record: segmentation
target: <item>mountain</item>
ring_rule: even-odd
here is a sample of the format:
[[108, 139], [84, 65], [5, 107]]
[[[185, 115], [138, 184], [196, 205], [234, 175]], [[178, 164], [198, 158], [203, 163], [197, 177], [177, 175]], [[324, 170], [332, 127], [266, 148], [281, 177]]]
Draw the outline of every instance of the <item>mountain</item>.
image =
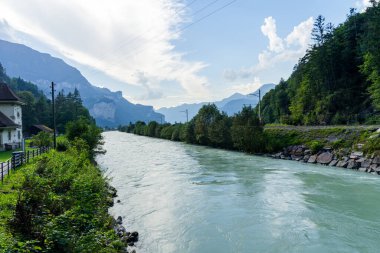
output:
[[7, 74], [14, 77], [21, 77], [26, 80], [36, 84], [46, 95], [50, 96], [50, 85], [53, 80], [57, 84], [56, 89], [58, 91], [64, 90], [64, 93], [73, 92], [76, 87], [79, 91], [85, 107], [89, 109], [91, 115], [95, 118], [98, 125], [113, 127], [120, 125], [126, 125], [130, 122], [143, 121], [161, 120], [162, 115], [155, 112], [152, 106], [147, 106], [138, 104], [134, 104], [125, 99], [120, 91], [114, 93], [108, 89], [94, 86], [75, 68], [67, 64], [61, 59], [53, 57], [48, 54], [39, 52], [23, 45], [0, 40], [0, 62], [6, 70]]
[[[258, 103], [258, 97], [245, 95], [238, 93], [236, 93], [220, 101], [212, 102], [206, 102], [190, 104], [183, 104], [175, 107], [165, 108], [158, 109], [157, 112], [164, 114], [166, 121], [171, 123], [180, 122], [186, 122], [186, 115], [185, 110], [189, 110], [188, 111], [189, 120], [193, 118], [197, 113], [202, 106], [210, 103], [214, 103], [220, 110], [226, 112], [229, 116], [233, 115], [238, 112], [246, 105], [250, 105], [254, 108]], [[263, 97], [265, 94], [276, 86], [273, 84], [265, 84], [259, 88]], [[252, 93], [256, 93], [259, 91], [257, 90]]]

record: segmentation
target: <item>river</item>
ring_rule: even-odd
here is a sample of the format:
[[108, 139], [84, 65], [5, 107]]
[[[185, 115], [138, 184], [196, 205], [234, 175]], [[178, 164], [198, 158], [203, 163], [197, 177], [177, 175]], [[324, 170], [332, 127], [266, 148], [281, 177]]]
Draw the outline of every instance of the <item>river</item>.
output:
[[105, 132], [104, 137], [106, 154], [97, 157], [97, 161], [118, 191], [117, 203], [110, 209], [110, 213], [116, 217], [121, 215], [128, 231], [137, 230], [140, 234], [140, 240], [137, 244], [137, 253], [207, 253], [298, 252], [303, 253], [350, 252], [380, 252], [380, 177], [354, 171], [253, 156], [241, 153], [196, 146], [116, 132]]

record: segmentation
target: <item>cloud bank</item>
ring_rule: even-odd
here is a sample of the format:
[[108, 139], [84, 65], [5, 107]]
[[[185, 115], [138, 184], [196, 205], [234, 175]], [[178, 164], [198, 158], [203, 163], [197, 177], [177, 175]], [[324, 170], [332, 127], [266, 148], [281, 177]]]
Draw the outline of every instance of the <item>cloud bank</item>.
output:
[[[0, 36], [7, 39], [33, 47], [40, 45], [70, 60], [102, 72], [120, 81], [141, 87], [146, 90], [145, 99], [162, 97], [161, 86], [166, 81], [177, 82], [188, 96], [200, 98], [208, 95], [208, 79], [198, 73], [208, 65], [202, 62], [192, 62], [184, 60], [183, 53], [176, 51], [172, 42], [180, 37], [178, 27], [186, 21], [186, 15], [184, 5], [181, 0], [141, 0], [135, 1], [115, 0], [111, 1], [101, 0], [96, 1], [86, 0], [56, 0], [52, 1], [40, 0], [28, 0], [24, 1], [2, 0], [0, 4]], [[143, 72], [144, 78], [140, 78]]]

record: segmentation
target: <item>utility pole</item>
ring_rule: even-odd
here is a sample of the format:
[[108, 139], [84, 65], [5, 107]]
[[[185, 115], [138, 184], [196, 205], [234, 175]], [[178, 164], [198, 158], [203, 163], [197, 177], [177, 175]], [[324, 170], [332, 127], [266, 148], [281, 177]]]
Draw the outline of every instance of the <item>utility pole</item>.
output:
[[186, 111], [180, 111], [186, 113], [186, 118], [187, 122], [186, 120], [187, 124], [189, 120], [188, 119], [188, 109], [184, 110]]
[[259, 104], [258, 102], [259, 110], [259, 114], [258, 112], [259, 116], [259, 120], [261, 124], [262, 123], [261, 110], [261, 89], [259, 89], [257, 93], [252, 93], [247, 95], [259, 97]]
[[55, 85], [53, 81], [51, 84], [52, 104], [52, 109], [53, 125], [53, 146], [55, 150], [56, 148], [56, 126], [55, 109], [55, 93], [54, 95], [55, 90], [54, 87]]

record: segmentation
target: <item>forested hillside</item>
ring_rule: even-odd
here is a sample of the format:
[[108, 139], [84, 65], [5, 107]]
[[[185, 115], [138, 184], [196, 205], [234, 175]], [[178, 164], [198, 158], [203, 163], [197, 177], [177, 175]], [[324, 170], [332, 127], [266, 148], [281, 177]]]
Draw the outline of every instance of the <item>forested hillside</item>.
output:
[[[29, 130], [32, 125], [41, 124], [52, 127], [52, 114], [51, 102], [36, 85], [30, 82], [27, 82], [20, 78], [11, 78], [6, 74], [5, 70], [0, 63], [0, 81], [7, 83], [12, 90], [15, 91], [20, 98], [25, 104], [22, 109], [23, 111], [23, 131], [28, 135]], [[79, 92], [75, 89], [73, 93], [68, 93], [66, 96], [62, 91], [57, 92], [56, 103], [56, 123], [58, 132], [63, 133], [67, 122], [73, 121], [81, 117], [86, 118], [94, 122], [93, 118], [90, 115], [88, 110], [82, 105], [82, 101]]]
[[345, 22], [337, 27], [325, 21], [324, 17], [320, 16], [316, 19], [312, 35], [314, 42], [304, 57], [300, 59], [289, 79], [280, 81], [276, 88], [265, 95], [262, 102], [263, 119], [265, 123], [278, 123], [302, 125], [347, 124], [364, 123], [371, 124], [380, 123], [380, 33], [380, 4], [371, 0], [372, 6], [363, 13], [358, 13], [354, 8], [350, 11]]

